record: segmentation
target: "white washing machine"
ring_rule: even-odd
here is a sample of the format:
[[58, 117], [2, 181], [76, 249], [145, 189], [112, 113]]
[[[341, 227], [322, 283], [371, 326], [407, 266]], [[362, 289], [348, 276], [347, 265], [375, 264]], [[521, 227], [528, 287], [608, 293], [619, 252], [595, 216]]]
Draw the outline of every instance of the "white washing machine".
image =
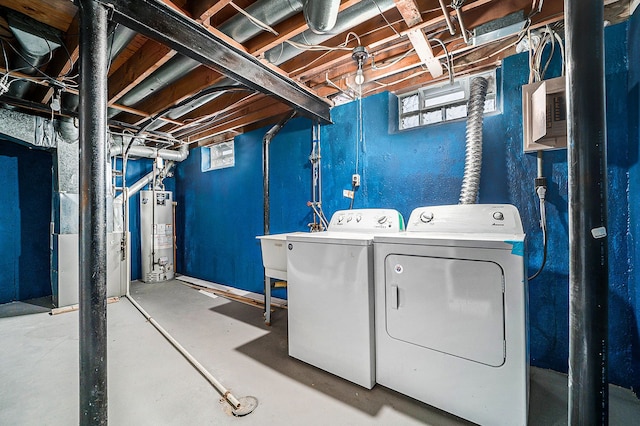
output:
[[335, 212], [326, 232], [291, 235], [287, 235], [288, 323], [289, 355], [369, 389], [375, 385], [375, 373], [373, 252], [373, 234], [399, 233], [405, 227], [401, 213], [390, 209], [360, 209]]
[[525, 261], [525, 237], [517, 208], [510, 205], [456, 205], [418, 208], [411, 213], [405, 234], [379, 235], [374, 238], [375, 272], [376, 381], [380, 384], [463, 418], [482, 425], [523, 425], [527, 424], [528, 406], [529, 368], [527, 307], [528, 303]]

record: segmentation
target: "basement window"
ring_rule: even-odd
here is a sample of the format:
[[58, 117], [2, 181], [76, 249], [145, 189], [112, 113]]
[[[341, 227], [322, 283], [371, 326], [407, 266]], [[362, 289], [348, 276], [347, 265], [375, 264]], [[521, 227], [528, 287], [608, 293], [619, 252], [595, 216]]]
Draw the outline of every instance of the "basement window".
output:
[[231, 141], [223, 142], [203, 147], [201, 150], [201, 171], [203, 172], [231, 167], [234, 167], [235, 163], [234, 141], [232, 139]]
[[398, 97], [398, 115], [399, 131], [423, 126], [467, 118], [467, 105], [471, 80], [476, 77], [485, 77], [489, 82], [484, 110], [485, 114], [498, 112], [499, 99], [496, 81], [496, 69], [475, 75], [456, 78], [453, 84], [447, 82], [422, 88], [416, 91], [405, 94]]

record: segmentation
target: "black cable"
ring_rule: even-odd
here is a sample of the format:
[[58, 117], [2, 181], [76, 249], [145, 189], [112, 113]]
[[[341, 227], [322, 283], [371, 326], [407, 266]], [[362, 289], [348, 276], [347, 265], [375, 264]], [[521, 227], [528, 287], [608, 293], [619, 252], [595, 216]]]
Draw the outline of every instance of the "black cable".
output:
[[543, 269], [546, 263], [547, 257], [547, 236], [546, 221], [542, 224], [543, 242], [543, 255], [542, 262], [538, 270], [530, 277], [527, 279], [530, 281], [534, 279], [539, 276]]
[[349, 210], [353, 209], [353, 206], [355, 197], [355, 193], [356, 187], [352, 183], [351, 196], [352, 194], [351, 199], [349, 207]]

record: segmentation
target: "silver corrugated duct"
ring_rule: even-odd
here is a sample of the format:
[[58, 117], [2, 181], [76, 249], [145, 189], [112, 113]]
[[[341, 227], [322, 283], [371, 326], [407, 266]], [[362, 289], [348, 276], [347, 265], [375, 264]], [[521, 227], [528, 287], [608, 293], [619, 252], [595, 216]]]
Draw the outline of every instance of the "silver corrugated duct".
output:
[[464, 174], [461, 193], [459, 200], [459, 204], [473, 204], [477, 203], [481, 172], [482, 156], [482, 135], [484, 107], [488, 85], [488, 81], [482, 77], [476, 77], [471, 81], [470, 94], [467, 109], [466, 152]]
[[[394, 0], [365, 0], [338, 14], [335, 26], [330, 32], [323, 34], [316, 34], [312, 30], [308, 30], [291, 39], [292, 42], [308, 45], [317, 45], [374, 17], [379, 14], [391, 9], [396, 6]], [[283, 43], [265, 52], [265, 58], [270, 62], [277, 65], [284, 63], [300, 53], [299, 49], [288, 43]]]
[[340, 0], [306, 0], [304, 6], [304, 15], [310, 30], [317, 34], [324, 34], [332, 30], [335, 26], [340, 4]]

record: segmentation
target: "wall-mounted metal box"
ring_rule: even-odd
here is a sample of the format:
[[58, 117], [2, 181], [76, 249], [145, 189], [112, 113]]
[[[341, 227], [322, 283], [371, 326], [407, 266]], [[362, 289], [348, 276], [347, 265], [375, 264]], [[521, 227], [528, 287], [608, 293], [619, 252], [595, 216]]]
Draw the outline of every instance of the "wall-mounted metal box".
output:
[[541, 150], [565, 149], [567, 145], [567, 115], [565, 81], [565, 77], [559, 77], [522, 86], [523, 120], [523, 132], [524, 152], [533, 152]]

